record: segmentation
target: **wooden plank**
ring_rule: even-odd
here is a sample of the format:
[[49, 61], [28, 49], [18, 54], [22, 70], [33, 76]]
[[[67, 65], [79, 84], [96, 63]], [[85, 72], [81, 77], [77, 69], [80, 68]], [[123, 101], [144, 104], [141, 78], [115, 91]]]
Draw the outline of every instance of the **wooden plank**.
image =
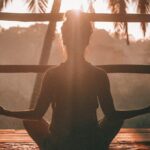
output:
[[[113, 142], [114, 143], [120, 141], [118, 142], [123, 142], [125, 141], [126, 143], [135, 142], [135, 143], [138, 142], [150, 142], [150, 129], [121, 129], [119, 133], [116, 137]], [[1, 128], [0, 133], [0, 142], [32, 142], [34, 141], [30, 138], [25, 130], [2, 130]]]
[[[63, 19], [64, 14], [62, 13], [39, 13], [33, 14], [35, 13], [6, 13], [0, 12], [0, 20], [11, 21], [18, 21], [29, 22], [50, 21], [48, 20], [62, 21]], [[85, 13], [83, 14], [89, 18], [89, 20], [90, 20], [94, 22], [98, 21], [101, 22], [150, 22], [150, 15], [148, 14], [125, 14], [127, 15], [114, 14], [96, 13]]]
[[[150, 65], [100, 65], [96, 66], [96, 67], [104, 69], [107, 73], [137, 73], [146, 74], [150, 74]], [[55, 66], [47, 65], [0, 65], [0, 73], [42, 73], [48, 69], [49, 68], [51, 68]]]
[[[135, 150], [139, 149], [140, 150], [149, 150], [150, 148], [150, 128], [148, 129], [121, 129], [119, 133], [113, 141], [110, 146], [110, 150], [128, 150], [130, 149]], [[39, 150], [38, 147], [31, 138], [30, 138], [25, 130], [12, 130], [8, 129], [10, 130], [0, 130], [0, 150], [4, 150], [6, 149], [13, 150], [15, 149], [20, 150], [18, 149], [25, 150], [29, 149], [32, 150]]]

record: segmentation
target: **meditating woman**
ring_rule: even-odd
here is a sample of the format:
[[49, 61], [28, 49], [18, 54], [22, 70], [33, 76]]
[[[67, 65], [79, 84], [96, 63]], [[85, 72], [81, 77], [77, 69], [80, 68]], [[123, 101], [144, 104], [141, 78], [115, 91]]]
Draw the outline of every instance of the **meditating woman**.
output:
[[[0, 106], [0, 114], [6, 116], [19, 118], [23, 120], [24, 127], [32, 138], [37, 144], [41, 150], [106, 150], [113, 139], [119, 131], [123, 124], [124, 120], [143, 114], [150, 113], [150, 106], [139, 110], [127, 111], [119, 111], [115, 109], [112, 96], [111, 96], [109, 80], [106, 72], [102, 69], [97, 68], [86, 61], [84, 57], [85, 50], [89, 43], [90, 37], [92, 33], [92, 27], [90, 22], [82, 12], [68, 11], [66, 14], [66, 19], [63, 24], [61, 29], [62, 31], [62, 38], [67, 54], [67, 60], [58, 66], [47, 70], [44, 77], [43, 82], [37, 103], [35, 108], [31, 110], [21, 111], [9, 111]], [[42, 118], [50, 105], [52, 106], [52, 120], [50, 125]], [[100, 105], [104, 114], [104, 117], [100, 123], [97, 119], [96, 111], [99, 105]]]

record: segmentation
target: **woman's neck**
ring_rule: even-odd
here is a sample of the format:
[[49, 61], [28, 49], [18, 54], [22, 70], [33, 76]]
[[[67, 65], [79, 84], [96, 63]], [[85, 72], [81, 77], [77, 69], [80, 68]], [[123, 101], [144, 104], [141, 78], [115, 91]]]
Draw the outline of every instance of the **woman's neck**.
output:
[[85, 63], [86, 63], [86, 61], [84, 57], [84, 55], [85, 47], [81, 46], [83, 47], [77, 47], [79, 48], [73, 47], [68, 47], [70, 46], [66, 47], [67, 57], [67, 59], [65, 63], [75, 65], [79, 65]]
[[80, 56], [76, 57], [68, 57], [68, 60], [67, 58], [66, 63], [74, 65], [85, 63], [86, 61], [84, 57], [85, 56]]

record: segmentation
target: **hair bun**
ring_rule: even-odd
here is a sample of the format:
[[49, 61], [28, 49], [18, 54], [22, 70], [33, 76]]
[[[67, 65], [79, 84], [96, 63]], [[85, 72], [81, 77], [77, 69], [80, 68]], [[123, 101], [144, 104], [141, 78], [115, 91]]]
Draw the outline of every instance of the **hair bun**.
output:
[[67, 21], [70, 20], [81, 20], [79, 19], [83, 18], [83, 12], [79, 10], [70, 10], [66, 12], [65, 16]]

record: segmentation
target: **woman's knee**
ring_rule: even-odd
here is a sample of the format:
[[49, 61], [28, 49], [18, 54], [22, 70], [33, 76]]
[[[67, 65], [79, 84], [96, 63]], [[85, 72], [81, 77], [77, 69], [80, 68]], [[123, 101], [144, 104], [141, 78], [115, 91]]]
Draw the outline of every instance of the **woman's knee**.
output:
[[109, 124], [113, 126], [111, 127], [117, 128], [121, 128], [124, 122], [124, 120], [120, 120], [113, 119], [112, 121], [111, 119], [109, 123], [111, 123]]
[[112, 122], [116, 124], [120, 125], [124, 123], [124, 120], [118, 119], [114, 119], [110, 122]]
[[27, 120], [23, 120], [23, 125], [26, 126], [33, 124], [33, 121]]
[[105, 117], [98, 122], [101, 124], [108, 124], [108, 125], [112, 124], [116, 124], [120, 125], [124, 123], [124, 120], [118, 119], [113, 119], [115, 118], [111, 119], [113, 118], [109, 119]]
[[110, 119], [104, 118], [100, 121], [100, 123], [99, 124], [101, 129], [114, 130], [119, 130], [122, 126], [124, 122], [123, 120]]
[[23, 120], [23, 124], [25, 129], [29, 132], [33, 132], [32, 133], [34, 132], [36, 134], [41, 134], [39, 135], [45, 134], [43, 135], [48, 135], [49, 131], [49, 124], [44, 120], [35, 121], [29, 120]]
[[28, 125], [29, 122], [27, 120], [23, 120], [23, 123], [24, 127]]
[[36, 128], [36, 127], [38, 124], [39, 123], [34, 121], [28, 120], [23, 120], [23, 125], [25, 129], [31, 129]]

